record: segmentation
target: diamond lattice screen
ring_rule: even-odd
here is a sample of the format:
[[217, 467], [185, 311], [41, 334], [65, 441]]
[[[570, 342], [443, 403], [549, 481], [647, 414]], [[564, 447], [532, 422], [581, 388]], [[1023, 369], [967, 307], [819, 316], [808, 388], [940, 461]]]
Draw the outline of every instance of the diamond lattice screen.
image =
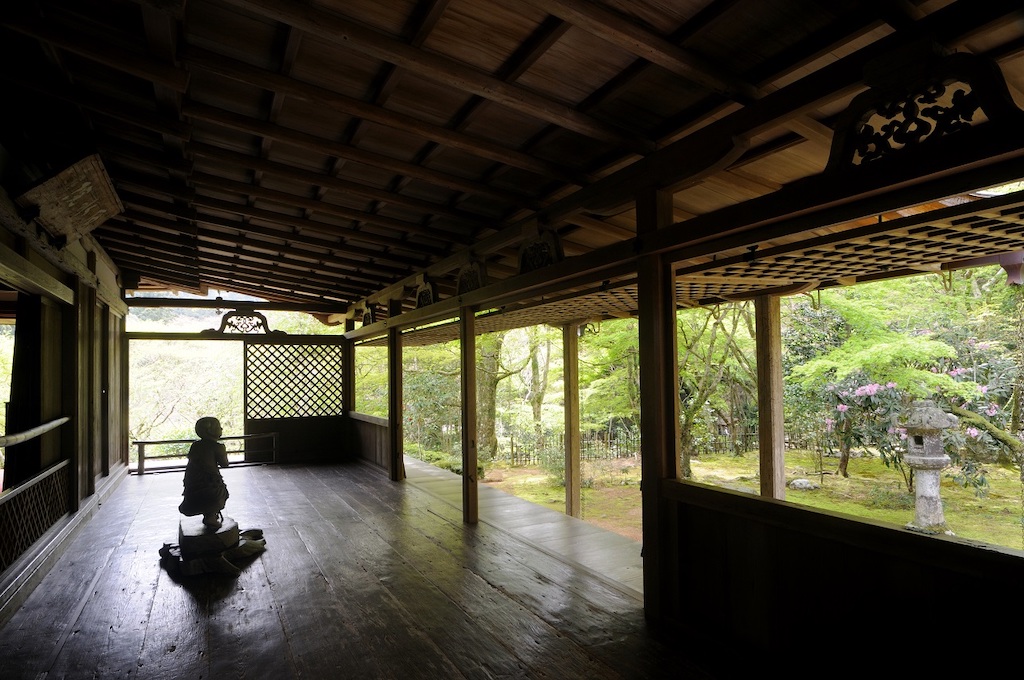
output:
[[288, 418], [340, 415], [343, 413], [342, 400], [342, 347], [338, 345], [290, 345], [245, 343], [245, 364], [247, 399], [246, 418], [251, 419]]
[[53, 468], [50, 473], [40, 477], [33, 483], [17, 488], [17, 492], [4, 497], [0, 505], [0, 573], [5, 569], [68, 512], [69, 467], [65, 464]]

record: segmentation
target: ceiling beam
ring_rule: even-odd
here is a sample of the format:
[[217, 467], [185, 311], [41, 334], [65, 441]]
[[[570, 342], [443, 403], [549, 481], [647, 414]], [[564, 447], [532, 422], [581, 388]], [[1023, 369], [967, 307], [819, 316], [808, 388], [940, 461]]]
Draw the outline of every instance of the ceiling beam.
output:
[[422, 121], [412, 116], [383, 108], [278, 74], [264, 70], [197, 48], [190, 48], [184, 55], [185, 61], [192, 66], [302, 101], [322, 106], [394, 129], [417, 135], [441, 145], [556, 180], [579, 185], [587, 182], [583, 176], [568, 169], [513, 149], [440, 126]]
[[180, 94], [187, 89], [189, 77], [185, 70], [154, 58], [145, 52], [125, 50], [117, 47], [109, 41], [93, 35], [86, 31], [70, 30], [50, 20], [13, 15], [5, 12], [0, 18], [0, 25], [108, 67], [166, 87]]
[[532, 199], [524, 196], [493, 188], [478, 182], [439, 171], [433, 170], [303, 132], [287, 128], [194, 102], [187, 102], [183, 107], [183, 115], [193, 120], [198, 120], [258, 136], [272, 138], [279, 142], [323, 154], [329, 154], [371, 167], [381, 168], [397, 174], [408, 175], [446, 189], [484, 196], [515, 204], [530, 204]]
[[566, 105], [527, 89], [510, 84], [463, 63], [436, 53], [421, 50], [373, 29], [362, 26], [335, 13], [298, 5], [281, 3], [274, 0], [225, 0], [230, 4], [296, 27], [327, 42], [380, 59], [445, 85], [489, 99], [519, 112], [592, 138], [627, 147], [643, 154], [654, 149], [653, 144], [628, 134], [583, 114]]
[[756, 89], [670, 41], [642, 27], [627, 17], [602, 5], [584, 0], [523, 0], [528, 4], [561, 18], [608, 42], [650, 62], [658, 65], [709, 91], [731, 100], [745, 102], [757, 98]]
[[396, 231], [400, 234], [413, 234], [443, 244], [451, 242], [467, 245], [471, 240], [466, 232], [461, 233], [441, 225], [425, 226], [418, 223], [365, 212], [340, 205], [308, 198], [283, 191], [270, 189], [243, 182], [225, 179], [204, 173], [194, 172], [189, 179], [193, 186], [242, 195], [252, 199], [258, 199], [296, 208], [303, 208], [343, 219], [361, 222]]
[[193, 156], [224, 164], [229, 167], [241, 167], [297, 182], [303, 182], [348, 195], [358, 196], [368, 201], [381, 201], [424, 213], [445, 216], [462, 224], [476, 228], [488, 226], [491, 222], [478, 216], [440, 204], [422, 200], [348, 180], [341, 179], [325, 173], [302, 169], [276, 161], [272, 161], [198, 142], [191, 142], [187, 148]]

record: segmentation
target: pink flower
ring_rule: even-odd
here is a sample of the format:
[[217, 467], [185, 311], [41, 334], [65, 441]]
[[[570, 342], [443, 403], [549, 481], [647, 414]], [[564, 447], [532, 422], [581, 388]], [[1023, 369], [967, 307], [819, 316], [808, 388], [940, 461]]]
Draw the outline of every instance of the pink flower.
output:
[[973, 438], [977, 438], [980, 433], [978, 429], [973, 427], [967, 427], [966, 433], [969, 437]]
[[897, 388], [897, 384], [894, 382], [889, 382], [886, 384], [886, 388], [893, 389]]
[[826, 431], [829, 432], [833, 431], [835, 420], [831, 418], [825, 418]]
[[982, 385], [978, 387], [982, 394], [986, 394], [988, 390], [988, 386], [986, 385]]
[[881, 389], [881, 385], [875, 383], [871, 384], [858, 387], [855, 392], [855, 396], [872, 396], [876, 394], [879, 389]]
[[837, 411], [841, 412], [845, 412], [849, 409], [848, 405], [844, 404], [838, 404], [836, 407]]
[[998, 411], [998, 405], [994, 403], [990, 403], [990, 404], [986, 410], [986, 415], [991, 416], [995, 416]]

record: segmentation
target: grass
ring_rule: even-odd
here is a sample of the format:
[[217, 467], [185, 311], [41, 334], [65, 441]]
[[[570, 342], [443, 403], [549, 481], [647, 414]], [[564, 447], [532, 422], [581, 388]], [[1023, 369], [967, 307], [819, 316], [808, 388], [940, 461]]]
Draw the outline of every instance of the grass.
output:
[[[906, 492], [900, 475], [875, 455], [851, 458], [848, 479], [835, 474], [837, 459], [824, 458], [823, 473], [816, 472], [815, 456], [808, 451], [788, 451], [786, 457], [786, 479], [806, 478], [821, 486], [815, 490], [787, 490], [786, 500], [796, 504], [904, 527], [914, 516], [914, 497]], [[940, 482], [947, 526], [959, 537], [1019, 549], [1024, 548], [1024, 493], [1017, 468], [989, 465], [983, 468], [989, 483], [985, 496], [977, 496], [973, 489], [960, 487], [947, 470]], [[583, 519], [639, 541], [641, 536], [639, 460], [624, 458], [584, 463], [582, 501]], [[491, 466], [484, 482], [535, 503], [564, 512], [564, 486], [552, 476], [537, 468]], [[753, 493], [760, 487], [756, 452], [739, 456], [729, 454], [705, 455], [692, 460], [693, 481]]]

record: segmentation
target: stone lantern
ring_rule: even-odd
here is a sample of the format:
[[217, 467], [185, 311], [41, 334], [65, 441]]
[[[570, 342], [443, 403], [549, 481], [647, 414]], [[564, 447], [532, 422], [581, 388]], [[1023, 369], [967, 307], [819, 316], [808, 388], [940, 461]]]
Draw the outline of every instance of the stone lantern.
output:
[[946, 526], [940, 495], [940, 471], [950, 463], [950, 457], [945, 454], [942, 442], [942, 430], [956, 425], [959, 421], [955, 416], [946, 413], [929, 400], [913, 402], [905, 424], [908, 451], [903, 460], [914, 470], [916, 495], [914, 521], [906, 526], [913, 529], [934, 533], [951, 533]]

